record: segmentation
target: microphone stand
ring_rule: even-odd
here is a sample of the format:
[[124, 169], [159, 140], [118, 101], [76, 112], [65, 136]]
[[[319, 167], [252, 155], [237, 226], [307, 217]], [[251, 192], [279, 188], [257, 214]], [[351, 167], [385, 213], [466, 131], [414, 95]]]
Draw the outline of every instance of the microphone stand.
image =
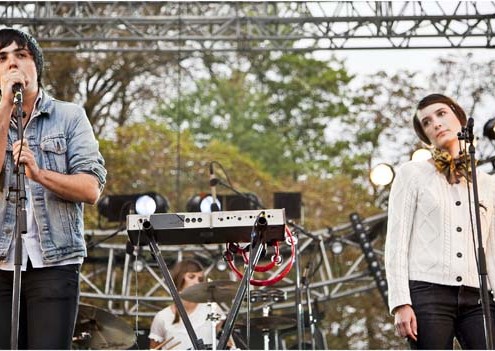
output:
[[493, 349], [493, 339], [491, 318], [490, 303], [487, 281], [487, 272], [485, 252], [483, 246], [481, 227], [480, 209], [476, 168], [475, 157], [475, 147], [473, 143], [474, 138], [473, 129], [474, 122], [473, 118], [468, 118], [467, 127], [463, 128], [463, 132], [459, 133], [459, 140], [466, 140], [469, 144], [469, 149], [471, 170], [473, 194], [475, 207], [476, 224], [478, 244], [478, 253], [479, 261], [478, 265], [480, 284], [480, 294], [484, 320], [484, 328], [486, 345], [486, 349], [489, 350]]
[[312, 306], [309, 281], [306, 280], [303, 284], [305, 285], [306, 289], [306, 295], [308, 311], [308, 319], [310, 328], [311, 338], [311, 344], [312, 350], [316, 350], [316, 342], [315, 337], [316, 331], [315, 322], [316, 322]]
[[[18, 163], [13, 170], [16, 174], [17, 182], [15, 191], [16, 193], [16, 222], [15, 227], [14, 276], [12, 302], [11, 327], [11, 349], [18, 350], [19, 317], [20, 313], [21, 273], [22, 259], [22, 234], [27, 233], [27, 227], [26, 204], [27, 198], [25, 184], [25, 164]], [[22, 107], [23, 101], [22, 91], [19, 89], [14, 92], [14, 105], [15, 103], [14, 116], [17, 121], [18, 140], [23, 140], [23, 111]]]
[[316, 349], [316, 343], [315, 336], [316, 332], [315, 323], [316, 321], [313, 312], [311, 300], [310, 285], [308, 274], [313, 262], [310, 260], [308, 260], [303, 273], [301, 281], [302, 281], [302, 284], [305, 288], [306, 299], [308, 318], [311, 336], [311, 349], [314, 350]]
[[304, 312], [302, 304], [302, 299], [301, 297], [302, 293], [301, 284], [302, 282], [300, 270], [300, 255], [298, 242], [299, 238], [297, 232], [298, 231], [294, 231], [294, 235], [296, 238], [294, 245], [296, 254], [294, 263], [296, 268], [296, 292], [295, 299], [296, 311], [297, 329], [297, 333], [298, 349], [303, 351], [304, 327]]
[[[305, 287], [306, 295], [306, 300], [308, 307], [308, 320], [310, 324], [311, 340], [311, 344], [312, 350], [315, 350], [315, 327], [313, 321], [313, 315], [311, 303], [310, 286], [307, 274], [313, 261], [309, 260], [306, 264], [301, 279], [300, 276], [299, 265], [296, 265], [296, 278], [298, 283], [296, 283], [296, 314], [297, 324], [298, 346], [299, 349], [305, 349], [305, 345], [302, 344], [305, 337], [304, 333], [305, 321], [301, 298], [302, 292], [301, 284]], [[321, 240], [313, 234], [308, 232], [302, 227], [298, 225], [293, 221], [289, 219], [288, 224], [295, 228], [295, 233], [300, 232], [312, 239], [318, 242]], [[299, 257], [299, 251], [297, 246], [297, 253], [296, 257]], [[295, 241], [298, 243], [299, 239]]]
[[215, 212], [220, 211], [220, 208], [218, 204], [217, 205], [216, 185], [218, 181], [215, 177], [214, 171], [213, 162], [211, 162], [209, 167], [210, 177], [209, 185], [210, 185], [212, 199], [212, 203], [210, 207], [211, 212]]

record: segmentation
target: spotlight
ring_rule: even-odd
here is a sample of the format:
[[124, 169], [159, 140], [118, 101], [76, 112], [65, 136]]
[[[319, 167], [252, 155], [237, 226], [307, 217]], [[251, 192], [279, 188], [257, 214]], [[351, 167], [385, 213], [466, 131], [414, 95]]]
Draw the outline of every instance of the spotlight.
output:
[[144, 262], [138, 259], [133, 262], [133, 268], [135, 272], [142, 272], [144, 270], [145, 266]]
[[343, 243], [339, 240], [334, 240], [331, 244], [331, 250], [334, 255], [340, 255], [343, 251]]
[[[213, 197], [209, 194], [202, 193], [195, 195], [189, 199], [186, 205], [186, 212], [202, 212], [207, 213], [211, 212], [212, 205], [214, 202]], [[215, 202], [221, 211], [221, 204], [218, 197]]]
[[108, 195], [101, 198], [97, 205], [98, 213], [110, 222], [122, 221], [128, 213], [137, 213], [147, 215], [154, 213], [163, 213], [167, 212], [169, 208], [169, 204], [167, 199], [159, 194], [154, 192], [149, 192], [147, 193], [121, 195]]
[[216, 263], [216, 267], [218, 271], [222, 272], [226, 270], [227, 268], [227, 264], [223, 258], [220, 258]]
[[374, 185], [385, 186], [389, 184], [393, 181], [395, 174], [392, 167], [388, 164], [384, 163], [380, 163], [371, 170], [370, 175], [370, 179], [371, 181]]
[[432, 157], [431, 152], [427, 149], [422, 148], [415, 151], [414, 152], [411, 157], [411, 160], [414, 161], [421, 161], [429, 159]]
[[138, 198], [135, 203], [135, 209], [137, 214], [144, 215], [150, 215], [154, 213], [155, 213], [157, 204], [156, 203], [154, 199], [148, 195], [145, 195]]
[[492, 118], [486, 122], [483, 128], [483, 135], [486, 137], [490, 140], [495, 140], [495, 118]]

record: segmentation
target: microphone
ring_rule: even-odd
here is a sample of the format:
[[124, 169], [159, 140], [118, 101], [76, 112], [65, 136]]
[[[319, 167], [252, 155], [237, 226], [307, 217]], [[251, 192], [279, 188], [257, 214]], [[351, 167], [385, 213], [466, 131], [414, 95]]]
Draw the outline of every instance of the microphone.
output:
[[209, 182], [212, 199], [211, 210], [211, 212], [220, 211], [220, 209], [217, 203], [216, 186], [218, 183], [218, 179], [215, 178], [213, 163], [210, 163], [209, 168], [210, 178]]
[[14, 95], [14, 103], [17, 104], [21, 103], [22, 105], [23, 99], [23, 92], [24, 88], [22, 84], [23, 83], [14, 83], [12, 87], [12, 91]]
[[470, 118], [468, 118], [466, 130], [467, 134], [467, 138], [469, 142], [473, 142], [474, 138], [474, 134], [473, 130], [474, 124], [474, 120], [471, 116]]
[[471, 116], [469, 119], [468, 117], [467, 126], [467, 130], [471, 132], [473, 131], [474, 124], [474, 120]]

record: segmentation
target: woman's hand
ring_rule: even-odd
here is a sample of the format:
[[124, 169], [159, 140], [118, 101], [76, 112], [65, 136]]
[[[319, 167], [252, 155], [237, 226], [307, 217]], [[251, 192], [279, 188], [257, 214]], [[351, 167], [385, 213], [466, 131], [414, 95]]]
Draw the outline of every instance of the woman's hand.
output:
[[396, 330], [397, 334], [402, 337], [406, 337], [410, 338], [415, 341], [417, 341], [417, 320], [414, 311], [410, 305], [403, 305], [394, 309], [394, 313], [395, 319], [394, 323]]

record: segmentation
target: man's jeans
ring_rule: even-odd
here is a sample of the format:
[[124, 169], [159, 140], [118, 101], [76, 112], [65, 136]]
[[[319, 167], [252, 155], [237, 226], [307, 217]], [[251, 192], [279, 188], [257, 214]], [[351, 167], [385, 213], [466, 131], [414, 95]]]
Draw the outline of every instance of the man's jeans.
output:
[[[79, 264], [33, 269], [28, 259], [28, 270], [22, 273], [18, 345], [18, 349], [71, 349], [72, 339], [77, 313], [79, 294]], [[13, 272], [7, 271], [0, 271], [0, 349], [11, 349], [10, 341], [12, 298]]]

